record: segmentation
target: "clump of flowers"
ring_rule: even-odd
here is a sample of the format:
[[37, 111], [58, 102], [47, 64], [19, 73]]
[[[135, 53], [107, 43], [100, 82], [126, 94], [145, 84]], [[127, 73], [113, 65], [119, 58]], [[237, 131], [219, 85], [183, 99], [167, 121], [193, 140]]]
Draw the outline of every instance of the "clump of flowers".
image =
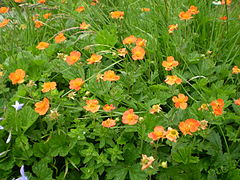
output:
[[178, 94], [178, 97], [176, 96], [173, 97], [172, 100], [175, 104], [176, 109], [177, 108], [186, 109], [188, 105], [187, 103], [188, 99], [188, 97], [183, 94]]
[[213, 114], [215, 114], [217, 116], [222, 115], [223, 111], [224, 104], [224, 100], [222, 99], [218, 99], [213, 101], [209, 104], [211, 105], [213, 110]]
[[99, 110], [100, 106], [98, 100], [96, 99], [89, 99], [91, 100], [87, 100], [86, 103], [87, 105], [83, 107], [85, 110], [90, 112], [95, 113]]
[[124, 124], [133, 125], [137, 123], [139, 118], [139, 116], [135, 114], [133, 109], [130, 109], [126, 111], [123, 113], [122, 119], [122, 123]]
[[151, 167], [151, 166], [155, 159], [154, 160], [153, 156], [148, 157], [147, 155], [143, 154], [142, 153], [141, 166], [142, 164], [141, 170], [144, 170], [150, 167]]

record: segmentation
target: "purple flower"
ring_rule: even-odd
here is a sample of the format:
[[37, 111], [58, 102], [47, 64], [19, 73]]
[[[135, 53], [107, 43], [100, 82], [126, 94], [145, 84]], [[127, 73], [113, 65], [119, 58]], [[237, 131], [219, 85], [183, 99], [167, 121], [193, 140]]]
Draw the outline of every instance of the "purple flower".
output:
[[0, 130], [3, 130], [4, 128], [4, 127], [0, 125]]
[[21, 104], [17, 101], [16, 100], [14, 105], [11, 106], [13, 107], [17, 110], [15, 111], [21, 110], [19, 109], [23, 109], [21, 108], [25, 105], [23, 104]]
[[15, 180], [28, 180], [27, 176], [25, 176], [24, 167], [24, 166], [23, 164], [20, 170], [21, 177], [20, 177], [17, 179]]

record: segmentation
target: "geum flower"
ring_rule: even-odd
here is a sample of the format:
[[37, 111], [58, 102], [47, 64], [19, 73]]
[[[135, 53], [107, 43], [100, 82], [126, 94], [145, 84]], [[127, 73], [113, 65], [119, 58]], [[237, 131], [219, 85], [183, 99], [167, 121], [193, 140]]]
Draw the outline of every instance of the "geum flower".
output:
[[36, 20], [34, 21], [35, 25], [35, 28], [39, 28], [43, 26], [44, 26], [43, 22]]
[[94, 54], [93, 53], [89, 59], [87, 59], [88, 63], [86, 64], [89, 64], [100, 63], [102, 58], [102, 56], [100, 55]]
[[176, 109], [177, 108], [186, 109], [188, 105], [186, 102], [188, 101], [188, 97], [183, 94], [178, 94], [178, 97], [174, 96], [172, 99], [172, 100], [175, 104]]
[[47, 112], [49, 108], [49, 100], [46, 98], [45, 97], [42, 101], [35, 103], [35, 112], [36, 112], [40, 115], [45, 115]]
[[70, 80], [69, 84], [69, 88], [72, 89], [76, 90], [76, 91], [80, 90], [82, 85], [85, 83], [83, 79], [79, 78], [77, 78], [73, 80]]
[[25, 71], [21, 69], [18, 69], [14, 72], [10, 73], [9, 78], [12, 82], [12, 84], [18, 84], [16, 83], [20, 84], [24, 82], [25, 72]]
[[49, 47], [49, 43], [45, 42], [39, 42], [39, 43], [36, 47], [37, 49], [42, 50], [43, 50]]
[[97, 99], [89, 99], [91, 100], [87, 100], [86, 103], [87, 105], [83, 107], [84, 109], [90, 112], [95, 113], [99, 110], [100, 106], [100, 105], [97, 104], [99, 103]]
[[136, 42], [136, 46], [145, 47], [147, 42], [147, 40], [141, 38], [137, 38]]
[[92, 25], [85, 23], [87, 22], [82, 22], [80, 25], [80, 29], [83, 30], [89, 29], [88, 28]]
[[173, 68], [178, 66], [179, 64], [179, 63], [177, 60], [176, 62], [173, 56], [168, 56], [166, 61], [164, 61], [162, 62], [162, 66], [165, 67], [165, 70], [168, 71], [172, 70]]
[[123, 40], [123, 44], [124, 44], [128, 45], [136, 42], [137, 40], [137, 38], [135, 36], [131, 35], [128, 37], [127, 37]]
[[224, 100], [222, 99], [218, 99], [216, 100], [211, 102], [210, 105], [211, 105], [213, 110], [213, 114], [215, 114], [217, 116], [222, 115], [223, 111], [224, 104]]
[[23, 103], [21, 104], [17, 101], [16, 100], [14, 105], [11, 106], [13, 107], [17, 110], [16, 111], [20, 110], [20, 108], [21, 110], [24, 105]]
[[201, 126], [201, 125], [200, 121], [193, 119], [188, 119], [182, 122], [180, 122], [178, 126], [181, 132], [185, 135], [187, 134], [192, 135], [192, 133], [198, 131], [200, 126]]
[[168, 26], [168, 30], [169, 34], [173, 33], [175, 29], [176, 31], [178, 28], [178, 24], [173, 24]]
[[166, 138], [171, 141], [176, 142], [176, 140], [179, 136], [179, 135], [178, 131], [170, 127], [168, 127], [168, 129], [166, 133]]
[[148, 136], [150, 138], [154, 141], [159, 140], [157, 139], [163, 138], [161, 139], [165, 138], [166, 134], [166, 131], [165, 131], [163, 126], [156, 126], [154, 129], [154, 131], [149, 133]]
[[150, 167], [151, 167], [151, 166], [155, 159], [151, 156], [149, 157], [146, 156], [148, 155], [142, 154], [141, 165], [142, 165], [141, 170], [144, 170]]
[[102, 109], [107, 112], [109, 112], [117, 108], [113, 106], [113, 104], [108, 105], [107, 103], [106, 105], [104, 105]]
[[130, 109], [126, 111], [123, 113], [122, 119], [122, 123], [124, 124], [133, 125], [137, 123], [139, 118], [139, 116], [135, 114], [133, 109]]
[[199, 13], [198, 8], [197, 7], [192, 5], [192, 7], [191, 5], [188, 11], [192, 12], [191, 13], [191, 14], [195, 14], [194, 15]]
[[56, 84], [57, 86], [56, 82], [46, 82], [41, 86], [43, 87], [41, 91], [44, 93], [48, 92], [52, 90], [56, 89]]
[[132, 59], [135, 60], [143, 60], [145, 55], [145, 51], [144, 48], [143, 48], [139, 46], [135, 46], [131, 51], [132, 51]]
[[102, 76], [103, 81], [116, 81], [120, 79], [120, 76], [116, 75], [114, 71], [110, 70], [109, 70], [105, 72], [104, 71], [103, 78]]
[[10, 19], [4, 19], [2, 20], [4, 21], [0, 22], [0, 28], [4, 27], [5, 26], [9, 23]]
[[110, 13], [111, 18], [116, 19], [123, 19], [124, 15], [124, 12], [122, 11], [115, 11]]
[[63, 33], [59, 33], [55, 38], [55, 43], [60, 43], [65, 41], [66, 39], [66, 38]]
[[9, 9], [8, 7], [0, 7], [0, 14], [6, 13], [10, 10]]
[[69, 64], [67, 65], [72, 65], [75, 64], [79, 59], [80, 61], [81, 53], [79, 51], [73, 51], [69, 54], [71, 55], [66, 57], [66, 62]]
[[74, 10], [78, 12], [83, 12], [85, 9], [85, 7], [81, 6], [76, 9]]
[[110, 127], [114, 127], [116, 124], [116, 120], [115, 120], [108, 118], [108, 119], [102, 122], [102, 126], [105, 127], [109, 128]]
[[128, 54], [128, 50], [127, 52], [126, 48], [122, 48], [117, 50], [118, 51], [118, 55], [123, 57], [127, 56], [125, 55]]
[[156, 104], [158, 105], [153, 105], [151, 109], [148, 111], [152, 114], [158, 113], [163, 109], [159, 106], [161, 105]]
[[179, 16], [180, 20], [188, 20], [193, 18], [192, 15], [191, 11], [185, 11], [187, 12], [181, 11], [183, 12], [180, 12]]
[[52, 13], [47, 13], [43, 15], [44, 19], [48, 19], [51, 15], [52, 17]]
[[171, 75], [173, 76], [169, 75], [168, 75], [165, 81], [163, 81], [169, 85], [180, 84], [182, 83], [182, 79], [176, 76], [177, 75]]
[[239, 74], [240, 72], [240, 68], [237, 67], [239, 66], [234, 66], [232, 69], [232, 74]]
[[235, 104], [239, 106], [240, 106], [240, 98], [236, 100], [235, 99], [234, 104]]

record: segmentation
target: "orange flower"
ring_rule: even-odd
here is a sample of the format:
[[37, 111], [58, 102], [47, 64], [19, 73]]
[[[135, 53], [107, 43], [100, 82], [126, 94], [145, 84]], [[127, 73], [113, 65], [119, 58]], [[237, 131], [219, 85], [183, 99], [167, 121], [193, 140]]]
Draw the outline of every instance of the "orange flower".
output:
[[187, 12], [182, 11], [179, 15], [179, 18], [182, 20], [188, 20], [193, 18], [192, 15], [191, 11], [187, 11]]
[[107, 128], [111, 127], [114, 127], [116, 124], [116, 120], [115, 120], [108, 118], [108, 119], [102, 122], [102, 126], [105, 127], [109, 127]]
[[118, 51], [118, 55], [123, 57], [127, 56], [125, 55], [128, 54], [128, 50], [127, 52], [126, 48], [122, 48], [117, 50]]
[[72, 65], [76, 63], [80, 58], [81, 57], [81, 53], [78, 51], [73, 51], [69, 54], [71, 55], [66, 57], [66, 62], [69, 64], [67, 65]]
[[178, 29], [178, 24], [173, 24], [168, 26], [168, 31], [169, 33], [173, 33], [173, 31]]
[[161, 105], [153, 105], [149, 112], [152, 114], [158, 113], [163, 109], [159, 106]]
[[12, 84], [18, 84], [16, 83], [20, 84], [24, 82], [25, 72], [25, 71], [21, 69], [18, 69], [14, 72], [10, 73], [9, 78], [12, 82]]
[[78, 12], [83, 12], [85, 9], [85, 7], [81, 6], [82, 7], [78, 7], [77, 9], [74, 10]]
[[115, 11], [110, 13], [111, 18], [116, 19], [123, 19], [124, 13], [123, 11]]
[[141, 47], [139, 46], [134, 47], [131, 51], [132, 51], [132, 56], [133, 60], [140, 60], [144, 59], [145, 54], [145, 50]]
[[44, 19], [48, 19], [51, 15], [52, 17], [52, 13], [47, 13], [43, 15]]
[[87, 100], [86, 103], [87, 105], [83, 107], [84, 109], [93, 113], [95, 113], [99, 110], [100, 106], [100, 105], [97, 104], [99, 103], [98, 100], [94, 99], [90, 99], [92, 100]]
[[46, 82], [42, 85], [43, 89], [41, 90], [43, 93], [50, 92], [48, 91], [52, 90], [56, 89], [56, 84], [57, 86], [56, 82]]
[[147, 40], [146, 42], [146, 40], [141, 38], [137, 38], [136, 42], [136, 46], [145, 47], [146, 45]]
[[145, 12], [149, 12], [150, 10], [150, 8], [141, 8], [141, 11]]
[[156, 126], [154, 129], [154, 131], [149, 133], [148, 136], [150, 138], [154, 141], [157, 140], [161, 138], [165, 138], [166, 132], [167, 131], [165, 131], [163, 126]]
[[37, 49], [42, 50], [43, 50], [49, 47], [49, 43], [45, 42], [40, 42], [36, 47]]
[[171, 141], [176, 142], [176, 140], [179, 136], [179, 134], [177, 130], [173, 129], [170, 127], [168, 127], [168, 129], [166, 133], [166, 138]]
[[9, 23], [10, 19], [3, 19], [2, 23], [1, 21], [0, 24], [0, 28], [5, 26]]
[[100, 55], [94, 54], [93, 53], [89, 59], [87, 59], [88, 63], [86, 64], [92, 64], [101, 62], [102, 56]]
[[49, 100], [46, 98], [44, 98], [43, 101], [42, 101], [35, 103], [35, 112], [36, 112], [40, 115], [45, 115], [47, 112], [49, 108]]
[[9, 8], [7, 7], [0, 7], [0, 14], [3, 13], [1, 14], [6, 13], [9, 11]]
[[39, 28], [43, 26], [44, 24], [40, 21], [36, 20], [35, 22], [34, 20], [35, 26], [35, 28]]
[[173, 56], [168, 56], [167, 59], [167, 61], [163, 61], [162, 64], [163, 67], [165, 67], [165, 70], [169, 71], [173, 69], [175, 67], [179, 65], [179, 63], [177, 60], [176, 62]]
[[120, 76], [116, 75], [114, 71], [110, 70], [109, 70], [105, 72], [104, 71], [103, 78], [102, 77], [103, 81], [116, 81], [120, 79]]
[[44, 4], [46, 1], [47, 0], [38, 0], [38, 3]]
[[128, 37], [127, 37], [123, 40], [123, 44], [131, 44], [136, 42], [137, 40], [137, 38], [135, 36], [131, 35]]
[[144, 170], [150, 167], [151, 167], [152, 164], [155, 159], [151, 156], [149, 157], [147, 157], [147, 155], [142, 154], [141, 165], [142, 165], [141, 170]]
[[133, 109], [130, 109], [128, 110], [123, 113], [122, 119], [122, 123], [124, 124], [133, 125], [137, 123], [138, 121], [139, 116], [138, 116], [135, 114]]
[[240, 106], [240, 98], [234, 101], [235, 104]]
[[210, 105], [212, 106], [213, 112], [216, 116], [221, 115], [222, 115], [223, 111], [224, 104], [224, 100], [222, 99], [218, 99], [216, 100], [211, 102]]
[[198, 131], [201, 124], [198, 120], [192, 119], [188, 119], [182, 122], [180, 122], [178, 126], [181, 132], [185, 135], [187, 134], [192, 135], [192, 133]]
[[195, 6], [190, 6], [189, 10], [187, 10], [191, 12], [191, 14], [195, 14], [194, 15], [199, 13], [198, 8]]
[[227, 16], [223, 16], [223, 17], [218, 18], [221, 20], [227, 21], [226, 20], [229, 18]]
[[20, 3], [25, 2], [25, 0], [14, 0], [15, 2]]
[[80, 29], [83, 30], [88, 29], [91, 25], [90, 24], [86, 24], [86, 22], [82, 22], [80, 25]]
[[239, 74], [240, 72], [240, 68], [237, 67], [239, 66], [234, 66], [232, 69], [232, 74]]
[[223, 5], [226, 3], [228, 5], [230, 5], [232, 2], [232, 0], [225, 0], [227, 1], [223, 0], [221, 2], [222, 6]]
[[84, 80], [80, 79], [82, 78], [77, 78], [75, 79], [70, 81], [69, 84], [69, 88], [72, 89], [76, 90], [76, 91], [80, 90], [82, 85], [85, 83]]
[[107, 112], [109, 112], [117, 108], [112, 105], [114, 104], [107, 105], [109, 104], [107, 104], [103, 106], [103, 110]]
[[186, 102], [188, 101], [188, 97], [183, 94], [178, 94], [178, 97], [174, 96], [172, 99], [172, 100], [175, 104], [176, 109], [177, 108], [186, 109], [188, 105]]
[[66, 38], [63, 33], [58, 34], [55, 38], [55, 42], [57, 43], [60, 43], [66, 40]]
[[182, 83], [182, 79], [176, 76], [177, 75], [171, 75], [173, 76], [169, 75], [168, 75], [165, 81], [163, 82], [165, 82], [169, 85], [177, 84], [181, 84]]

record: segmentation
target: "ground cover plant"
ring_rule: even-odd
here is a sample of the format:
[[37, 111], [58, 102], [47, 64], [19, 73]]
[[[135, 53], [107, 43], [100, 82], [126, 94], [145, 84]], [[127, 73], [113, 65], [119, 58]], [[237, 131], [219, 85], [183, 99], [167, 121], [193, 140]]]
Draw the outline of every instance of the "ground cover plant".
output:
[[239, 159], [240, 155], [240, 82], [239, 78], [240, 70], [240, 2], [236, 0], [217, 1], [207, 0], [114, 0], [2, 0], [0, 10], [0, 119], [0, 179], [6, 180], [16, 178], [23, 180], [63, 180], [96, 179], [135, 180], [156, 179], [191, 180], [240, 179]]

